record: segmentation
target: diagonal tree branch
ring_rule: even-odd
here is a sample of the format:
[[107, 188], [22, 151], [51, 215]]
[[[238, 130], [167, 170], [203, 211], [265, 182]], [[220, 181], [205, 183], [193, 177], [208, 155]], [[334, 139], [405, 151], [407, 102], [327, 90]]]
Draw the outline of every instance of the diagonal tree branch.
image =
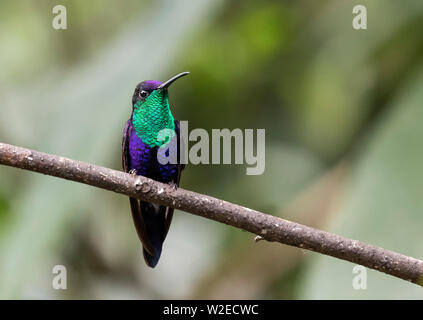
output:
[[175, 189], [165, 184], [140, 176], [135, 176], [122, 172], [82, 162], [6, 144], [0, 143], [0, 164], [41, 173], [101, 188], [143, 200], [165, 205], [251, 232], [268, 241], [273, 241], [313, 251], [362, 265], [423, 286], [423, 261], [355, 240], [350, 239], [266, 214], [212, 197], [179, 188]]

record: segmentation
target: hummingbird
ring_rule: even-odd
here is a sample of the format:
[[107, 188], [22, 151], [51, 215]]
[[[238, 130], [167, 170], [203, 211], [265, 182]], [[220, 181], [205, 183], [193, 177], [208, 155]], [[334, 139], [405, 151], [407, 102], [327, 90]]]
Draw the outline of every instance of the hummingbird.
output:
[[[124, 128], [122, 143], [122, 162], [123, 170], [134, 175], [140, 175], [178, 188], [181, 174], [185, 166], [181, 164], [180, 157], [182, 145], [180, 137], [180, 121], [175, 120], [169, 107], [168, 88], [174, 81], [190, 73], [183, 72], [163, 82], [152, 80], [143, 81], [137, 85], [132, 97], [132, 113]], [[149, 267], [154, 268], [157, 264], [161, 255], [162, 247], [171, 223], [174, 209], [172, 208], [138, 200], [130, 197], [130, 205], [133, 221], [139, 238], [142, 244], [144, 260]], [[165, 147], [172, 143], [176, 143], [177, 161], [169, 161], [166, 165], [159, 159], [164, 155], [169, 157], [170, 146], [164, 154], [160, 152], [161, 148]], [[170, 129], [173, 134], [171, 139], [163, 139], [159, 133], [166, 129]]]

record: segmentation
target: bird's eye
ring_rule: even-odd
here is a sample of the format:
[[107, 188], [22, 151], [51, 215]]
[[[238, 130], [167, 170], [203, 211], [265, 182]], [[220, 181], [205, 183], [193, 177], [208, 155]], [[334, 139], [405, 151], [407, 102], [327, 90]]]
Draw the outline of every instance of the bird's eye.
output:
[[148, 92], [144, 90], [143, 90], [139, 92], [139, 97], [142, 98], [146, 98], [148, 96]]

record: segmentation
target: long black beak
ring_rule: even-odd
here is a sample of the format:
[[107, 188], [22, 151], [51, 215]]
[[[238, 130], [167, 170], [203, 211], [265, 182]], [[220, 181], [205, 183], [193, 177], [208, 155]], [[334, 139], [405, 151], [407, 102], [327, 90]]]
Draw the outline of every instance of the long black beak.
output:
[[176, 75], [163, 83], [159, 86], [158, 85], [157, 89], [166, 89], [176, 80], [184, 76], [189, 74], [189, 72], [183, 72], [181, 73]]

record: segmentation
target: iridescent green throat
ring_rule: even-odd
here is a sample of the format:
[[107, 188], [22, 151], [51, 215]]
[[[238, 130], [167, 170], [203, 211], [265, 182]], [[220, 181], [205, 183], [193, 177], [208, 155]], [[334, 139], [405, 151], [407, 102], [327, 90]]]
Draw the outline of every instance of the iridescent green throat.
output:
[[[157, 146], [160, 147], [168, 142], [173, 135], [175, 130], [174, 119], [169, 107], [168, 94], [167, 90], [155, 90], [143, 101], [138, 101], [134, 106], [132, 121], [137, 135], [144, 143], [151, 147]], [[170, 129], [172, 133], [169, 138], [169, 131], [163, 129]]]

